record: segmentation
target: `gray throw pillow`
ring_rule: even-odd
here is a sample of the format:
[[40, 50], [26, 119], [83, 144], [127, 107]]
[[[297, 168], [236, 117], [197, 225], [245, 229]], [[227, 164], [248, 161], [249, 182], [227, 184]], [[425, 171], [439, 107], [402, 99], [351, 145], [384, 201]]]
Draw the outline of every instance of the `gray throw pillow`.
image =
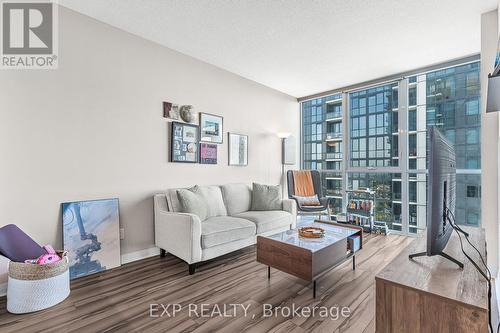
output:
[[282, 210], [281, 185], [264, 185], [256, 183], [253, 183], [252, 198], [252, 210], [257, 211]]
[[177, 194], [180, 204], [181, 212], [193, 214], [197, 215], [201, 219], [199, 220], [203, 221], [207, 219], [208, 211], [208, 206], [202, 195], [196, 192], [197, 186], [191, 189], [181, 189], [177, 190]]

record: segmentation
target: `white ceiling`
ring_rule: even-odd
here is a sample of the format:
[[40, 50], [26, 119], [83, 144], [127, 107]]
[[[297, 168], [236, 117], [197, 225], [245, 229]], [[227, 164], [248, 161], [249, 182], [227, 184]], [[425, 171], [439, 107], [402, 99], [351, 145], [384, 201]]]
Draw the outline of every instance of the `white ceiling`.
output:
[[260, 0], [61, 0], [60, 4], [104, 22], [293, 96], [299, 97], [369, 80], [477, 53], [480, 51], [480, 14], [497, 8], [498, 0]]

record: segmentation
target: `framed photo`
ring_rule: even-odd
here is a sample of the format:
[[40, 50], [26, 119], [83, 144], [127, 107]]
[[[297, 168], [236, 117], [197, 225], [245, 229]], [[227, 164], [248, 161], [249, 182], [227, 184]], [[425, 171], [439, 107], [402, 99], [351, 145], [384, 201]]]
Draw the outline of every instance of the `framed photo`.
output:
[[229, 155], [228, 164], [234, 166], [248, 166], [248, 136], [239, 134], [232, 133], [228, 133], [228, 140], [229, 150], [228, 148]]
[[204, 142], [208, 142], [220, 144], [223, 143], [223, 118], [224, 117], [206, 113], [200, 113], [200, 141]]
[[179, 109], [179, 105], [168, 102], [163, 102], [163, 115], [166, 119], [167, 118], [175, 120], [179, 120], [180, 118]]
[[217, 164], [217, 145], [215, 144], [200, 143], [200, 163], [203, 164]]
[[171, 162], [198, 163], [199, 155], [199, 126], [185, 123], [176, 122], [172, 122], [170, 151], [171, 151]]
[[111, 199], [72, 202], [62, 203], [62, 209], [63, 235], [64, 243], [64, 250], [68, 251], [70, 263], [70, 279], [88, 275], [120, 266], [121, 262], [120, 252], [119, 217], [119, 202], [117, 198]]

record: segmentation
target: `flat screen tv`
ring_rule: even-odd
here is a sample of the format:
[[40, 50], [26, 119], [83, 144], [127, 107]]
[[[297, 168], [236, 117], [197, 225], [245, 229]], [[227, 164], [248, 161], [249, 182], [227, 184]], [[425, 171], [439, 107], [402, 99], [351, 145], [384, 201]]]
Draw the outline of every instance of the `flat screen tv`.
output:
[[463, 268], [462, 263], [443, 252], [451, 235], [453, 228], [447, 217], [455, 215], [456, 191], [456, 163], [454, 147], [450, 144], [442, 133], [435, 127], [430, 127], [428, 131], [429, 136], [428, 169], [427, 192], [427, 228], [426, 232], [427, 242], [427, 248], [425, 252], [418, 253], [410, 255], [410, 259], [421, 256], [429, 256], [440, 255], [452, 261]]

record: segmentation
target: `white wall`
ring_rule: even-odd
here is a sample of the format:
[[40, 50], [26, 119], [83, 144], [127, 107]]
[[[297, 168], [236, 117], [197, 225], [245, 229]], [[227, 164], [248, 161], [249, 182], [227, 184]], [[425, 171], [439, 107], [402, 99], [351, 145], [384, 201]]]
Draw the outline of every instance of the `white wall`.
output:
[[488, 263], [493, 275], [496, 276], [498, 269], [499, 238], [498, 183], [498, 167], [499, 119], [498, 113], [486, 113], [487, 86], [488, 74], [492, 72], [494, 63], [498, 39], [498, 18], [497, 10], [482, 14], [481, 21], [481, 105], [482, 110], [481, 139], [482, 192], [481, 209], [481, 217], [482, 225], [485, 230], [486, 235], [488, 258], [487, 256]]
[[[58, 70], [0, 71], [0, 225], [15, 223], [42, 244], [52, 243], [57, 249], [62, 247], [61, 203], [67, 201], [114, 197], [120, 198], [120, 218], [126, 237], [121, 244], [123, 254], [154, 247], [152, 194], [170, 187], [241, 182], [279, 183], [280, 179], [280, 141], [276, 133], [282, 131], [290, 132], [299, 137], [299, 106], [294, 98], [94, 20], [64, 8], [60, 8], [60, 65]], [[168, 162], [167, 122], [162, 116], [162, 100], [194, 105], [196, 110], [224, 116], [224, 131], [249, 134], [249, 167], [227, 167], [227, 133], [219, 148], [217, 166]], [[5, 261], [0, 261], [0, 283], [5, 281]]]

